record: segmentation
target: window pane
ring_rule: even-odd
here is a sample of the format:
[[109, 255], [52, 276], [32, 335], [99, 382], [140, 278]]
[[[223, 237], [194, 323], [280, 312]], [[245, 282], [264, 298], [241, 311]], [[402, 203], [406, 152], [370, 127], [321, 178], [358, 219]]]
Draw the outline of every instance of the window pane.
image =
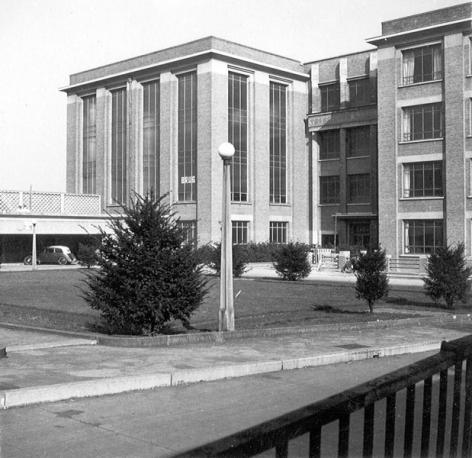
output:
[[160, 102], [159, 81], [148, 82], [143, 84], [143, 186], [144, 194], [153, 189], [156, 195], [160, 194], [159, 185], [159, 166], [160, 144]]
[[126, 140], [127, 110], [126, 89], [120, 89], [112, 92], [112, 150], [111, 154], [112, 158], [112, 168], [111, 173], [112, 177], [111, 190], [111, 195], [113, 203], [122, 204], [126, 202], [127, 196], [127, 179], [126, 158], [127, 154], [126, 147]]
[[437, 80], [442, 78], [442, 49], [440, 44], [430, 45], [409, 50], [403, 51], [403, 60], [402, 64], [403, 80], [404, 85]]

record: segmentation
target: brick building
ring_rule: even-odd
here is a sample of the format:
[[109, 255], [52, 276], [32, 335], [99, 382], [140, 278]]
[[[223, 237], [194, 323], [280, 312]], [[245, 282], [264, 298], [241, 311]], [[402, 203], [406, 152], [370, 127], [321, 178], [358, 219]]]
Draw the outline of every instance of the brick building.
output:
[[471, 184], [472, 136], [471, 118], [472, 82], [471, 60], [472, 4], [469, 2], [455, 6], [382, 23], [382, 35], [367, 41], [377, 46], [378, 76], [378, 169], [380, 180], [378, 189], [379, 211], [379, 236], [382, 244], [392, 256], [429, 254], [444, 243], [465, 242], [467, 254], [471, 254], [472, 189]]
[[77, 193], [99, 193], [102, 197], [102, 205], [109, 211], [120, 211], [120, 204], [126, 203], [131, 192], [144, 193], [152, 187], [159, 194], [168, 193], [182, 222], [200, 243], [219, 240], [222, 191], [222, 161], [217, 153], [218, 146], [227, 140], [234, 144], [236, 151], [233, 161], [231, 185], [233, 240], [238, 243], [266, 241], [284, 242], [290, 239], [307, 240], [309, 228], [308, 183], [308, 153], [305, 140], [305, 118], [307, 110], [309, 76], [300, 62], [212, 37], [207, 38], [69, 76], [71, 85], [63, 89], [68, 95], [67, 191]]
[[471, 2], [382, 23], [382, 36], [366, 40], [374, 49], [303, 64], [297, 61], [212, 37], [71, 75], [69, 86], [63, 89], [68, 97], [67, 192], [101, 194], [103, 207], [117, 212], [133, 190], [142, 193], [152, 187], [160, 194], [168, 192], [185, 226], [203, 243], [220, 238], [220, 223], [222, 164], [216, 152], [220, 143], [230, 141], [237, 147], [232, 169], [232, 206], [233, 236], [235, 243], [298, 240], [325, 246], [366, 247], [380, 242], [393, 257], [426, 255], [445, 243], [465, 241], [467, 254], [471, 256], [472, 206], [472, 123]]

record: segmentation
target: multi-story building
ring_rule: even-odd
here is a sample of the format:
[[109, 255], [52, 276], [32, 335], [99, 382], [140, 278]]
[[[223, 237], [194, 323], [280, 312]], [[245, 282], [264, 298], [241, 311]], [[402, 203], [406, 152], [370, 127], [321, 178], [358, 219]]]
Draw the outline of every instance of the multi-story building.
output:
[[309, 76], [300, 62], [213, 37], [208, 37], [196, 41], [79, 73], [70, 76], [70, 85], [63, 89], [68, 97], [67, 192], [101, 194], [104, 208], [117, 212], [133, 192], [145, 193], [152, 188], [158, 194], [168, 193], [182, 222], [200, 243], [219, 240], [222, 196], [222, 162], [217, 152], [218, 145], [228, 141], [234, 144], [236, 151], [232, 164], [231, 191], [231, 214], [234, 242], [263, 241], [285, 242], [290, 239], [307, 240], [309, 228], [308, 182], [309, 172], [304, 120], [307, 110]]
[[220, 239], [221, 161], [217, 154], [218, 145], [229, 140], [236, 146], [231, 183], [233, 234], [234, 242], [299, 240], [324, 246], [365, 247], [381, 243], [393, 257], [427, 255], [445, 243], [464, 241], [471, 256], [472, 222], [472, 121], [471, 2], [382, 23], [382, 35], [367, 41], [378, 48], [303, 64], [297, 61], [211, 37], [73, 75], [65, 90], [68, 102], [67, 192], [101, 194], [103, 207], [117, 212], [133, 192], [144, 193], [152, 187], [159, 194], [167, 193], [184, 223], [201, 243]]
[[472, 2], [382, 23], [382, 35], [367, 41], [377, 46], [378, 76], [378, 108], [379, 236], [382, 244], [392, 256], [429, 254], [446, 243], [465, 242], [467, 254], [471, 254], [472, 187], [471, 183], [472, 147], [471, 101], [472, 96], [471, 44]]
[[311, 170], [312, 184], [310, 191], [312, 214], [313, 242], [325, 247], [335, 246], [364, 248], [378, 243], [377, 212], [377, 118], [376, 97], [377, 71], [375, 51], [365, 51], [306, 64], [311, 75], [311, 102], [307, 122], [308, 133], [310, 141], [312, 164]]

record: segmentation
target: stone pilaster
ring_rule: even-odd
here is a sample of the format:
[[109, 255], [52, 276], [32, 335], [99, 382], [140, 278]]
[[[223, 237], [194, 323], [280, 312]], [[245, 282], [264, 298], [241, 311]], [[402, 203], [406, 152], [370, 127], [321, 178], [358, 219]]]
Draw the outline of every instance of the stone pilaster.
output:
[[96, 185], [97, 193], [101, 194], [102, 198], [102, 208], [106, 208], [111, 199], [110, 195], [111, 139], [111, 107], [112, 101], [110, 92], [104, 88], [98, 88], [96, 92], [96, 129], [97, 133], [96, 138]]

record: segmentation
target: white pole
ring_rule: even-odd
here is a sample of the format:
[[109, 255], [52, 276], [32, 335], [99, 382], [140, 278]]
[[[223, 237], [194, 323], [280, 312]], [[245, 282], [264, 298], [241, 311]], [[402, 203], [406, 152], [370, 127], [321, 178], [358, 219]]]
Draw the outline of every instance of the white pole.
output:
[[220, 288], [219, 325], [219, 331], [234, 331], [235, 327], [234, 320], [233, 290], [232, 247], [232, 231], [230, 217], [230, 175], [231, 159], [234, 154], [234, 146], [228, 143], [223, 143], [218, 150], [220, 155], [223, 160], [223, 175], [222, 198], [222, 223], [221, 246]]
[[33, 220], [32, 225], [33, 240], [32, 243], [32, 270], [36, 270], [37, 268], [37, 258], [36, 239], [36, 222], [34, 221]]

